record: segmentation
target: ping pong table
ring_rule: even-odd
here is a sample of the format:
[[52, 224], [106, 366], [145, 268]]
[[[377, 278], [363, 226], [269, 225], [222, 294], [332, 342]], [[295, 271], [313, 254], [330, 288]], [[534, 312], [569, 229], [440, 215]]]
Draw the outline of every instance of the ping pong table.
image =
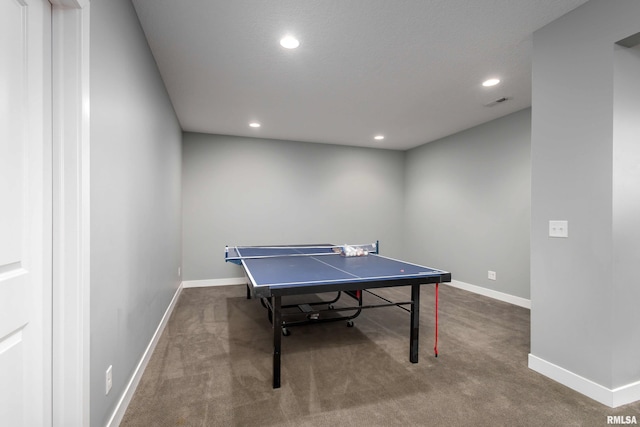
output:
[[[352, 321], [363, 309], [398, 306], [410, 312], [410, 343], [409, 358], [412, 363], [418, 363], [420, 288], [422, 284], [435, 284], [435, 342], [434, 351], [437, 358], [437, 331], [438, 283], [451, 282], [451, 273], [436, 269], [381, 256], [377, 242], [370, 245], [357, 245], [358, 252], [349, 252], [354, 246], [318, 245], [271, 246], [237, 246], [225, 248], [225, 260], [242, 266], [247, 278], [247, 298], [261, 298], [262, 304], [268, 309], [273, 331], [273, 389], [281, 386], [281, 351], [282, 335], [289, 335], [288, 326], [326, 321], [346, 320], [349, 327], [354, 325]], [[322, 294], [328, 292], [337, 292], [338, 296], [330, 301], [321, 302], [326, 308], [318, 309], [318, 302], [299, 304], [298, 308], [307, 316], [306, 321], [287, 321], [283, 308], [292, 306], [283, 305], [282, 297], [297, 295]], [[373, 293], [370, 289], [411, 285], [411, 301], [394, 302]], [[357, 305], [350, 307], [333, 307], [342, 292], [356, 299]], [[384, 301], [379, 304], [363, 304], [362, 292], [368, 292]], [[353, 316], [336, 316], [336, 312], [355, 311]]]

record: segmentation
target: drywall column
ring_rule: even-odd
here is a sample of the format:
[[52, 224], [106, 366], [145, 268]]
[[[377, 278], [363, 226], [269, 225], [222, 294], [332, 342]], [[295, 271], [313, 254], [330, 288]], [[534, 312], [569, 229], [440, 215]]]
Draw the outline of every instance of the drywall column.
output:
[[[638, 333], [638, 314], [627, 313], [631, 299], [637, 301], [639, 281], [632, 260], [626, 254], [637, 254], [637, 249], [623, 236], [640, 234], [640, 223], [621, 220], [626, 213], [638, 210], [619, 193], [625, 180], [634, 178], [633, 171], [621, 172], [618, 168], [630, 144], [614, 139], [623, 134], [625, 102], [614, 102], [615, 89], [614, 78], [617, 51], [616, 42], [640, 31], [640, 2], [629, 0], [612, 3], [605, 0], [592, 0], [533, 34], [531, 278], [531, 342], [530, 367], [609, 406], [616, 406], [640, 399], [640, 364], [630, 362], [640, 360], [640, 341]], [[568, 220], [568, 238], [549, 238], [549, 220]]]
[[637, 306], [640, 299], [640, 275], [638, 271], [638, 261], [640, 259], [640, 57], [640, 45], [634, 48], [616, 47], [614, 54], [614, 102], [613, 153], [613, 285], [613, 329], [612, 333], [613, 365], [613, 387], [623, 386], [631, 379], [638, 379], [640, 366], [640, 311]]

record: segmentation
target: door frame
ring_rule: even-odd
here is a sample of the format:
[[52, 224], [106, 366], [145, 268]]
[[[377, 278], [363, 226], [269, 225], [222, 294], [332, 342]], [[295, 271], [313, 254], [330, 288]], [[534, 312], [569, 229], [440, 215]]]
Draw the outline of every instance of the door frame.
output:
[[90, 199], [90, 61], [90, 0], [49, 0], [52, 7], [52, 92], [53, 226], [52, 343], [52, 426], [86, 426], [90, 424]]

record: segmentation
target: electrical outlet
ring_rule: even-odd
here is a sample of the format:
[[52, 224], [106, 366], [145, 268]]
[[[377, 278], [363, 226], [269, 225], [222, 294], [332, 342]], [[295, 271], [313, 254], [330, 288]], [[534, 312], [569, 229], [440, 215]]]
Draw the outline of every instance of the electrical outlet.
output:
[[181, 267], [178, 267], [178, 277], [181, 277]]
[[493, 280], [497, 280], [496, 272], [494, 271], [488, 271], [488, 279]]
[[104, 394], [108, 394], [110, 391], [112, 387], [112, 365], [111, 365], [107, 368], [105, 377], [106, 387], [106, 393]]
[[568, 221], [564, 220], [550, 220], [549, 223], [549, 237], [568, 238]]

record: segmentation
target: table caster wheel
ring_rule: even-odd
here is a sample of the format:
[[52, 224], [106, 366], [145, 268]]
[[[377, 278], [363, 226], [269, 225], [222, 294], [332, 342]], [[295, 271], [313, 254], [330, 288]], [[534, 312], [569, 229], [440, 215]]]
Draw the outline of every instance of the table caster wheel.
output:
[[285, 327], [282, 327], [282, 332], [283, 336], [288, 336], [292, 333]]
[[352, 327], [354, 326], [354, 322], [352, 320], [348, 320], [350, 321], [347, 321], [347, 327]]

